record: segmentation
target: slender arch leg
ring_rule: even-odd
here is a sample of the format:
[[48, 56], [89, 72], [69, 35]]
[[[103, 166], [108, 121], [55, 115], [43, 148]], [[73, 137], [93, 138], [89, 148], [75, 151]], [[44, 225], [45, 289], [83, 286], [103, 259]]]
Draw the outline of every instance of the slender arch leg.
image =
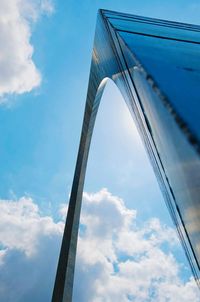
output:
[[[71, 301], [72, 297], [74, 272], [77, 242], [79, 223], [81, 207], [84, 182], [87, 162], [90, 144], [95, 121], [96, 116], [98, 108], [106, 81], [105, 79], [101, 84], [97, 91], [96, 97], [93, 96], [94, 102], [87, 102], [86, 105], [83, 124], [80, 143], [79, 149], [73, 182], [69, 204], [66, 222], [63, 237], [57, 271], [56, 279], [53, 294], [52, 301], [55, 302], [61, 301], [66, 302]], [[96, 89], [92, 91], [95, 93]], [[91, 99], [91, 96], [88, 98]]]

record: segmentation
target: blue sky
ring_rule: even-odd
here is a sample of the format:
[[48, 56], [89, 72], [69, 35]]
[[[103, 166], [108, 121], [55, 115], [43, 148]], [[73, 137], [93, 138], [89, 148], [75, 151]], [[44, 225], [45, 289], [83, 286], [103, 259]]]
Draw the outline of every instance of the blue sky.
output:
[[[200, 6], [198, 1], [170, 1], [166, 2], [156, 1], [64, 1], [36, 0], [6, 1], [2, 0], [0, 18], [0, 48], [1, 56], [0, 65], [2, 72], [0, 79], [0, 132], [1, 136], [0, 149], [0, 194], [2, 214], [1, 220], [0, 243], [2, 247], [0, 254], [0, 264], [4, 273], [1, 277], [0, 301], [13, 301], [13, 296], [20, 301], [49, 301], [51, 293], [62, 230], [65, 207], [70, 191], [80, 134], [87, 88], [97, 9], [103, 8], [147, 16], [199, 24]], [[116, 275], [117, 280], [110, 280], [111, 287], [90, 287], [92, 301], [110, 301], [113, 294], [113, 284], [128, 284], [135, 276], [125, 277], [127, 261], [121, 261], [123, 257], [133, 259], [130, 250], [122, 251], [120, 238], [113, 242], [114, 233], [109, 235], [105, 247], [113, 256], [109, 263], [105, 262], [108, 257], [104, 250], [98, 255], [93, 253], [97, 246], [93, 239], [100, 233], [101, 225], [97, 226], [90, 216], [94, 209], [89, 200], [108, 200], [108, 204], [112, 206], [123, 223], [118, 227], [123, 240], [135, 230], [138, 242], [144, 242], [143, 247], [150, 243], [146, 228], [147, 224], [154, 238], [161, 238], [153, 244], [152, 255], [147, 255], [153, 265], [157, 254], [162, 253], [161, 258], [167, 255], [168, 269], [172, 268], [173, 261], [182, 262], [182, 274], [175, 272], [167, 277], [163, 274], [159, 277], [168, 280], [162, 285], [171, 290], [171, 302], [174, 291], [166, 285], [175, 280], [179, 287], [180, 296], [187, 290], [191, 296], [186, 296], [187, 300], [198, 301], [195, 286], [189, 279], [190, 271], [176, 239], [174, 245], [170, 247], [170, 238], [174, 237], [171, 222], [159, 189], [134, 125], [116, 87], [110, 82], [105, 91], [99, 113], [92, 143], [85, 185], [86, 194], [82, 222], [86, 229], [96, 227], [97, 233], [83, 232], [80, 237], [75, 287], [76, 291], [75, 301], [89, 301], [87, 295], [83, 295], [83, 289], [77, 287], [78, 281], [84, 274], [87, 286], [91, 278], [95, 276], [97, 281], [102, 284], [115, 273], [109, 268], [111, 262], [123, 275]], [[133, 294], [129, 287], [124, 286], [118, 294], [119, 301], [129, 301]], [[95, 243], [90, 252], [95, 262], [89, 264], [80, 251], [88, 250], [84, 243]], [[138, 294], [136, 301], [147, 301], [147, 297], [142, 297], [138, 288], [145, 285], [141, 283], [135, 290]], [[36, 286], [48, 273], [46, 284], [36, 292]], [[152, 294], [148, 301], [166, 301], [161, 295], [156, 299]], [[122, 224], [129, 219], [129, 209], [136, 212], [126, 226]], [[170, 258], [169, 249], [172, 249], [177, 260]], [[12, 277], [17, 271], [19, 277], [13, 282]], [[98, 212], [94, 212], [93, 218], [99, 219]], [[153, 217], [158, 217], [160, 222], [152, 221]], [[48, 260], [44, 263], [44, 257], [48, 252]], [[143, 230], [143, 234], [137, 232], [139, 227]], [[139, 253], [146, 253], [145, 247]], [[151, 291], [147, 285], [146, 291]], [[164, 238], [163, 233], [169, 234]]]

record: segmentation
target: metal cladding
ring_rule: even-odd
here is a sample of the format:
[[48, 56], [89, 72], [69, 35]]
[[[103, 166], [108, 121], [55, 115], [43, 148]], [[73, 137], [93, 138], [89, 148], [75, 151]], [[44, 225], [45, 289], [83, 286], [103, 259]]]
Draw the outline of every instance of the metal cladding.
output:
[[200, 27], [193, 25], [142, 17], [103, 10], [100, 10], [98, 14], [86, 104], [80, 143], [67, 216], [52, 299], [53, 302], [70, 302], [72, 298], [73, 282], [76, 251], [83, 187], [91, 139], [96, 117], [102, 94], [107, 78], [112, 79], [120, 90], [128, 106], [146, 148], [172, 218], [174, 222], [197, 283], [200, 287], [200, 238], [199, 234], [200, 228], [200, 162], [199, 158], [200, 148]]

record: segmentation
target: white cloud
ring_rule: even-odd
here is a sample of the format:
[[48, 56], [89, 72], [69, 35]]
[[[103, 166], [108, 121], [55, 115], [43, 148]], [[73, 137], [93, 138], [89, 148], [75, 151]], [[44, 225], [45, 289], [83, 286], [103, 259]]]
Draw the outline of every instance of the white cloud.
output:
[[52, 292], [59, 250], [64, 224], [62, 221], [55, 223], [51, 217], [41, 215], [38, 207], [31, 198], [23, 197], [16, 201], [8, 200], [0, 200], [0, 272], [0, 301], [5, 302], [39, 302], [50, 301]]
[[10, 94], [20, 94], [25, 92], [29, 92], [36, 87], [40, 85], [41, 81], [41, 75], [32, 59], [34, 49], [30, 42], [31, 36], [31, 24], [36, 21], [41, 13], [49, 14], [53, 12], [53, 6], [49, 0], [42, 0], [1, 0], [0, 19], [0, 71], [1, 69], [0, 78], [0, 92], [1, 102], [5, 102], [5, 98], [1, 97]]
[[94, 194], [84, 194], [84, 200], [81, 223], [82, 223], [78, 248], [76, 273], [75, 278], [74, 301], [78, 301], [82, 297], [81, 301], [93, 302], [104, 301], [126, 302], [130, 301], [141, 302], [164, 302], [168, 301], [173, 302], [200, 301], [199, 292], [195, 283], [192, 278], [185, 282], [181, 279], [180, 270], [181, 266], [172, 254], [173, 247], [177, 247], [179, 242], [173, 229], [161, 223], [158, 218], [153, 218], [149, 221], [142, 224], [137, 221], [136, 211], [127, 209], [122, 200], [104, 189], [99, 192]]
[[52, 217], [40, 215], [38, 206], [34, 203], [31, 198], [24, 197], [16, 201], [7, 201], [1, 200], [0, 205], [0, 218], [0, 243], [7, 248], [12, 249], [17, 249], [23, 252], [30, 257], [39, 250], [39, 243], [41, 237], [50, 236], [57, 236], [62, 234], [63, 226], [63, 222], [55, 223], [52, 218]]
[[[103, 189], [95, 194], [84, 193], [84, 197], [78, 248], [74, 293], [74, 302], [108, 302], [112, 301], [119, 302], [133, 301], [138, 302], [184, 302], [188, 301], [199, 302], [199, 293], [193, 278], [183, 281], [180, 276], [180, 266], [170, 250], [178, 245], [175, 233], [171, 228], [161, 223], [156, 217], [145, 223], [139, 223], [137, 219], [137, 211], [126, 208], [122, 199], [112, 195], [107, 189]], [[2, 249], [0, 253], [0, 300], [8, 302], [14, 301], [19, 302], [32, 301], [37, 302], [50, 301], [53, 285], [59, 248], [64, 224], [63, 220], [67, 209], [64, 204], [60, 210], [62, 220], [56, 223], [51, 217], [41, 215], [38, 207], [31, 198], [24, 197], [16, 201], [0, 200], [0, 245]]]

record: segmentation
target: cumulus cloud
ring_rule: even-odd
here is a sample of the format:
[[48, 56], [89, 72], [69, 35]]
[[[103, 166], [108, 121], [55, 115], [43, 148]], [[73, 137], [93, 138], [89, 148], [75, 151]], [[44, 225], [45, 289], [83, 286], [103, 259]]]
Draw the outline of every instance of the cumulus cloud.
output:
[[41, 215], [38, 207], [31, 198], [23, 197], [17, 201], [7, 200], [0, 200], [0, 272], [0, 301], [5, 302], [21, 302], [30, 301], [39, 302], [50, 301], [52, 292], [59, 250], [64, 224], [62, 221], [55, 223], [51, 217]]
[[60, 222], [56, 224], [50, 216], [41, 216], [39, 210], [38, 206], [33, 202], [31, 198], [24, 197], [16, 201], [9, 201], [1, 200], [0, 205], [1, 214], [0, 227], [0, 240], [1, 244], [7, 248], [12, 249], [17, 249], [23, 252], [30, 257], [39, 250], [40, 237], [61, 235], [63, 227], [63, 223]]
[[[113, 195], [106, 188], [94, 194], [84, 193], [78, 248], [73, 302], [108, 302], [112, 301], [119, 302], [133, 301], [138, 302], [167, 302], [184, 302], [188, 301], [199, 302], [199, 292], [193, 279], [189, 278], [184, 282], [179, 270], [181, 266], [172, 254], [173, 248], [179, 244], [173, 229], [161, 223], [159, 219], [155, 218], [143, 223], [139, 223], [137, 217], [137, 211], [126, 207], [123, 200]], [[16, 201], [0, 200], [0, 207], [0, 267], [0, 300], [8, 302], [13, 301], [19, 302], [32, 301], [37, 302], [50, 301], [55, 275], [56, 266], [67, 207], [63, 204], [60, 210], [61, 220], [56, 222], [49, 216], [42, 215], [38, 207], [31, 198], [24, 197]]]
[[200, 301], [198, 289], [192, 277], [185, 282], [181, 278], [181, 266], [177, 261], [172, 253], [173, 248], [179, 245], [175, 231], [171, 228], [161, 223], [158, 218], [153, 218], [145, 223], [139, 223], [137, 219], [137, 211], [127, 209], [122, 199], [113, 195], [105, 189], [93, 194], [84, 193], [84, 200], [79, 239], [75, 280], [74, 301], [80, 301], [80, 296], [82, 302], [96, 302], [105, 301], [126, 302], [130, 301], [141, 302], [153, 301], [160, 302], [168, 301], [173, 302]]
[[20, 94], [25, 92], [29, 92], [34, 88], [40, 85], [41, 79], [41, 75], [32, 58], [34, 50], [30, 40], [32, 35], [31, 29], [32, 23], [37, 21], [38, 17], [43, 13], [50, 14], [53, 12], [53, 6], [50, 0], [35, 0], [37, 1], [29, 0], [1, 0], [0, 19], [0, 71], [1, 69], [0, 78], [0, 92], [1, 102], [6, 101], [2, 96], [11, 93]]

